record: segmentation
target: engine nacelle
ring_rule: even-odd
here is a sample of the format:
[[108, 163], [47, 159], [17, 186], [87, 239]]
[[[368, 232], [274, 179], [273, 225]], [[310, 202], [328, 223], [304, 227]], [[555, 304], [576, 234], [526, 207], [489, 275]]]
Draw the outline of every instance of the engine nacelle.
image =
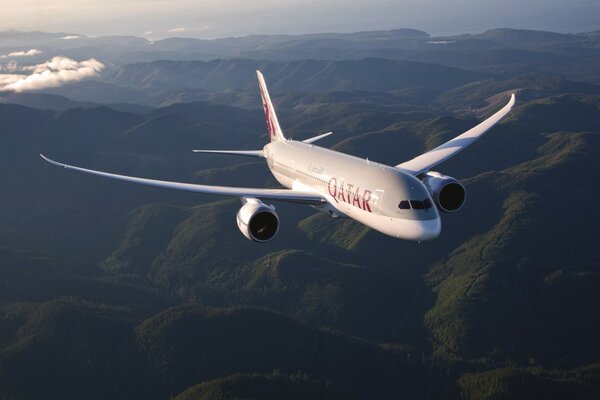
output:
[[450, 213], [457, 211], [464, 205], [466, 198], [466, 189], [457, 179], [443, 175], [437, 172], [431, 171], [425, 175], [423, 182], [433, 199], [438, 209], [443, 212]]
[[252, 198], [244, 199], [245, 203], [238, 212], [236, 217], [238, 226], [240, 230], [247, 238], [256, 242], [267, 242], [273, 239], [279, 231], [279, 219], [274, 206], [263, 204], [260, 200]]

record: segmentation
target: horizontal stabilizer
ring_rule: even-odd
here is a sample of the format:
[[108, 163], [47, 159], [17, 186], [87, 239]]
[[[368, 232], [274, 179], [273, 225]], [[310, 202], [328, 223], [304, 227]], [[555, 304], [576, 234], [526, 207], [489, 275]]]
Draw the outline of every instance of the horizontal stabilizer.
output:
[[307, 139], [306, 139], [301, 142], [309, 144], [313, 143], [330, 135], [334, 133], [332, 132], [326, 132], [328, 133], [321, 134], [317, 136]]
[[205, 150], [199, 149], [201, 150], [192, 150], [193, 152], [198, 153], [210, 153], [223, 154], [243, 156], [258, 157], [265, 157], [263, 150]]

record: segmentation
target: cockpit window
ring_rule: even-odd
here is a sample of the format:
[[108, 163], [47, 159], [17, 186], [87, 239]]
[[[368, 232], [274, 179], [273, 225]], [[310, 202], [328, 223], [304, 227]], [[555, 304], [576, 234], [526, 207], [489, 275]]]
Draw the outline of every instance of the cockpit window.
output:
[[413, 209], [425, 209], [425, 205], [423, 202], [423, 201], [414, 200], [410, 200], [410, 203]]
[[433, 205], [432, 201], [428, 198], [422, 201], [416, 200], [409, 200], [411, 201], [405, 200], [401, 201], [398, 205], [399, 209], [408, 209], [423, 210], [423, 209], [427, 210], [433, 207]]
[[408, 201], [406, 200], [404, 200], [400, 202], [398, 206], [401, 209], [410, 209], [410, 206]]

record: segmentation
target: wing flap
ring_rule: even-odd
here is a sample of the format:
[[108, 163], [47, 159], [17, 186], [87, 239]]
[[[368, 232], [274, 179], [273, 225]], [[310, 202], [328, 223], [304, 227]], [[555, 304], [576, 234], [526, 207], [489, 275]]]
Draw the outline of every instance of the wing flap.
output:
[[414, 175], [419, 175], [427, 171], [446, 160], [467, 147], [478, 139], [510, 112], [515, 102], [515, 95], [511, 93], [511, 99], [503, 108], [490, 117], [471, 129], [443, 144], [429, 151], [406, 162], [396, 165], [396, 167]]
[[57, 166], [78, 171], [108, 178], [152, 186], [184, 191], [217, 195], [223, 195], [241, 197], [249, 197], [307, 204], [321, 204], [327, 201], [322, 196], [314, 192], [283, 189], [270, 189], [216, 186], [156, 180], [115, 174], [68, 165], [50, 159], [41, 154], [39, 155], [46, 161]]

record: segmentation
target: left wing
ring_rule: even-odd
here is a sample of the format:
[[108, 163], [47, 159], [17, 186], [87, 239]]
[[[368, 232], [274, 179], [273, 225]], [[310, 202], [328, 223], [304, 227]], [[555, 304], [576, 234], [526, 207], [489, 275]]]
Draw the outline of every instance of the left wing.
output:
[[396, 167], [411, 174], [416, 176], [426, 172], [438, 164], [443, 162], [457, 153], [467, 147], [478, 139], [493, 126], [509, 113], [515, 102], [515, 95], [511, 93], [511, 99], [503, 108], [487, 119], [471, 129], [443, 144], [425, 153], [406, 162], [396, 165]]
[[308, 204], [322, 204], [326, 202], [323, 196], [313, 192], [284, 189], [269, 189], [217, 186], [195, 184], [156, 180], [115, 174], [72, 166], [52, 160], [40, 154], [43, 159], [50, 163], [61, 167], [104, 177], [125, 181], [146, 185], [178, 190], [208, 194], [256, 198]]

